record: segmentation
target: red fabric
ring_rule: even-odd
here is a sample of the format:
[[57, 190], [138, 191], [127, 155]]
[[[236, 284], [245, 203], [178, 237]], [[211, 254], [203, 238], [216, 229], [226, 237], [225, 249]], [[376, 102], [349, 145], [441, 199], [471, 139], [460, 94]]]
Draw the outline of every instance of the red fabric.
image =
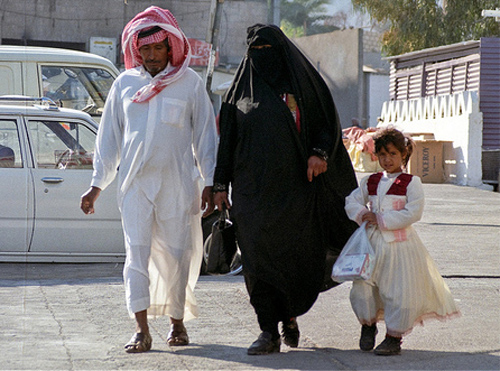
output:
[[372, 196], [375, 195], [377, 195], [377, 191], [378, 185], [382, 177], [383, 173], [379, 172], [379, 173], [372, 174], [368, 179], [367, 186], [368, 190], [368, 194]]
[[168, 33], [164, 30], [163, 29], [151, 35], [144, 37], [138, 38], [137, 47], [139, 50], [142, 46], [150, 44], [157, 43], [161, 42], [168, 38]]
[[351, 142], [355, 143], [358, 149], [362, 152], [368, 152], [371, 156], [372, 161], [378, 160], [374, 153], [375, 151], [374, 141], [373, 140], [372, 135], [368, 134], [376, 131], [376, 128], [369, 128], [365, 130], [361, 128], [353, 126], [354, 127], [347, 128], [342, 130], [344, 136], [346, 136]]
[[389, 195], [397, 195], [402, 196], [407, 194], [407, 188], [412, 179], [413, 175], [404, 173], [403, 173], [399, 175], [390, 188], [387, 193]]
[[[388, 190], [387, 195], [394, 195], [403, 196], [407, 194], [407, 188], [412, 179], [413, 175], [404, 173], [402, 173], [396, 178], [394, 182]], [[368, 180], [367, 184], [368, 190], [368, 194], [372, 196], [377, 195], [378, 185], [382, 177], [383, 173], [379, 172], [371, 175]]]

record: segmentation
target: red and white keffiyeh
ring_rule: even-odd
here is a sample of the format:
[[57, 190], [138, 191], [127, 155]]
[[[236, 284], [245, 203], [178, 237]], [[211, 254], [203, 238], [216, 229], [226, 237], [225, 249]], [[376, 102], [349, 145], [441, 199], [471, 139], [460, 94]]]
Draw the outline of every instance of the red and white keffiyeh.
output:
[[156, 26], [160, 27], [168, 33], [168, 37], [169, 45], [171, 49], [169, 53], [170, 65], [174, 67], [173, 69], [165, 70], [153, 77], [151, 83], [140, 89], [133, 97], [133, 102], [143, 102], [147, 101], [162, 91], [164, 87], [177, 80], [184, 74], [189, 65], [191, 57], [191, 49], [187, 38], [179, 27], [175, 18], [169, 10], [160, 8], [156, 6], [151, 6], [142, 12], [136, 15], [125, 27], [122, 34], [122, 45], [126, 69], [134, 68], [142, 65], [143, 61], [139, 53], [138, 40], [138, 35], [140, 31]]
[[163, 42], [164, 40], [168, 38], [168, 32], [163, 29], [156, 26], [150, 29], [145, 30], [144, 33], [147, 33], [151, 32], [152, 33], [145, 36], [143, 36], [143, 32], [138, 33], [137, 48], [140, 50], [141, 47], [145, 45]]

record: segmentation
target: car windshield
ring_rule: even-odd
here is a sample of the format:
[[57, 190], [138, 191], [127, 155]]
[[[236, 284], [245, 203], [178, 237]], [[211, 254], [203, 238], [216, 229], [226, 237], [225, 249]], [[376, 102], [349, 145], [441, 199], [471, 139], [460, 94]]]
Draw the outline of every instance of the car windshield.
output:
[[104, 104], [114, 79], [112, 75], [104, 69], [87, 67], [70, 67], [54, 66], [41, 66], [43, 85], [43, 96], [50, 98], [63, 107], [81, 110], [89, 113], [93, 115], [101, 115], [103, 110]]

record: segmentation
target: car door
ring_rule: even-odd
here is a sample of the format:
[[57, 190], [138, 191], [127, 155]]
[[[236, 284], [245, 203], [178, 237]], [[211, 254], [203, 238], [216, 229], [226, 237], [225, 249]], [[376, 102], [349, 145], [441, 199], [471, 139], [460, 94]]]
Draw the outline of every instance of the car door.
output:
[[5, 257], [11, 257], [26, 253], [31, 239], [31, 234], [33, 226], [34, 206], [33, 192], [31, 186], [30, 174], [26, 161], [24, 141], [20, 140], [23, 133], [21, 116], [0, 116], [0, 195], [1, 199], [0, 206], [0, 256]]
[[47, 253], [56, 255], [67, 255], [79, 260], [87, 258], [95, 261], [92, 257], [101, 256], [103, 262], [107, 255], [124, 255], [124, 244], [120, 218], [117, 202], [115, 182], [101, 194], [96, 205], [96, 214], [86, 216], [79, 207], [81, 195], [89, 188], [93, 170], [92, 166], [96, 129], [88, 122], [78, 120], [66, 119], [28, 118], [26, 124], [35, 165], [33, 169], [35, 204], [35, 226], [30, 253]]

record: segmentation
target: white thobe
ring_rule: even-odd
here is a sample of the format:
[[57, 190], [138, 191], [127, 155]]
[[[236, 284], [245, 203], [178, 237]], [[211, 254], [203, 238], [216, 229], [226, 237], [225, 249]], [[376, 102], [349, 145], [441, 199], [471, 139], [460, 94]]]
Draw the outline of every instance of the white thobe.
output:
[[94, 171], [91, 185], [104, 189], [110, 184], [118, 173], [118, 204], [121, 212], [127, 256], [124, 268], [124, 276], [127, 304], [130, 315], [146, 309], [151, 316], [166, 315], [178, 319], [188, 320], [197, 316], [196, 301], [193, 292], [199, 273], [202, 256], [202, 235], [200, 218], [201, 193], [202, 187], [212, 185], [216, 158], [217, 136], [213, 108], [201, 78], [192, 69], [188, 69], [180, 79], [165, 88], [148, 102], [135, 103], [130, 100], [138, 90], [149, 83], [152, 77], [142, 66], [124, 72], [118, 77], [109, 93], [97, 136], [94, 163]]

